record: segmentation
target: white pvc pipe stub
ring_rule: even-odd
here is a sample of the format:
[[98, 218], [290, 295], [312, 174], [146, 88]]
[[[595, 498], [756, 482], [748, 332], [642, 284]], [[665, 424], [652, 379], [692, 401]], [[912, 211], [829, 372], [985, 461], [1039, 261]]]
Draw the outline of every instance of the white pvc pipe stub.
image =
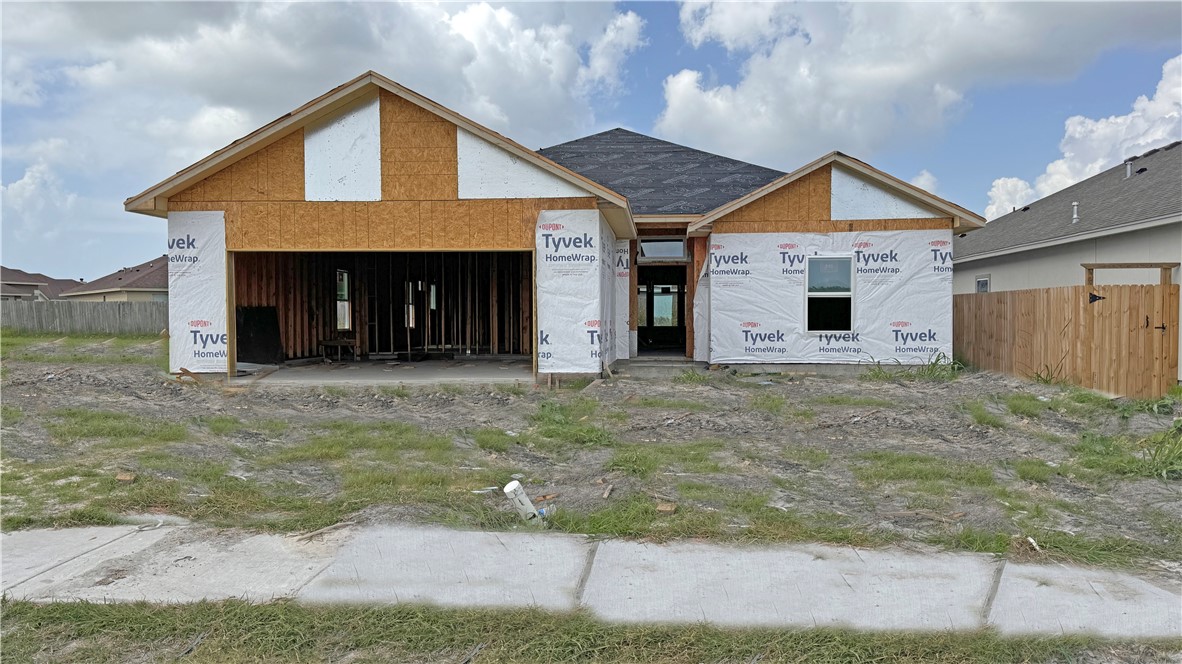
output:
[[503, 489], [506, 496], [514, 507], [521, 518], [528, 523], [532, 525], [541, 525], [542, 521], [541, 517], [519, 481], [514, 480], [507, 484]]

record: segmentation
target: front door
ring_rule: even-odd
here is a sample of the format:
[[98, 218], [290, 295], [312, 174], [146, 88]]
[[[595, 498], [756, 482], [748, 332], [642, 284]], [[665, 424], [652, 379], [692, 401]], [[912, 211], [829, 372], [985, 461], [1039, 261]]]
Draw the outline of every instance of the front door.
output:
[[638, 349], [640, 353], [673, 353], [684, 356], [686, 340], [685, 310], [686, 268], [681, 265], [674, 266], [663, 265], [659, 266], [638, 266], [637, 317]]

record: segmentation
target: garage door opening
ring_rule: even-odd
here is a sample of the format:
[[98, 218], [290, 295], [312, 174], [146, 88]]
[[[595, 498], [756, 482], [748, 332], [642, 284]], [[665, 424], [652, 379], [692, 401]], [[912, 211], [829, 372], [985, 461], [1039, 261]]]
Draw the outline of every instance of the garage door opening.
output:
[[528, 252], [388, 252], [379, 253], [281, 252], [253, 253], [233, 253], [237, 354], [238, 361], [266, 364], [325, 356], [334, 359], [396, 359], [414, 361], [476, 356], [530, 357], [533, 350], [533, 287], [532, 255]]

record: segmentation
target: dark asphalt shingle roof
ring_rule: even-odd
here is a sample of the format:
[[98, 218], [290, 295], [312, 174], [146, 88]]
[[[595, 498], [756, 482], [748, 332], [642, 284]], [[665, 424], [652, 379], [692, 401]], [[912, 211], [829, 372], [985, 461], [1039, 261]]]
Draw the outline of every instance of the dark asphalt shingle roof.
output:
[[634, 214], [704, 214], [782, 176], [782, 172], [683, 146], [622, 129], [617, 128], [540, 150], [541, 155], [587, 178], [628, 198]]
[[[3, 289], [4, 295], [31, 295], [33, 290], [40, 290], [42, 294], [50, 299], [59, 299], [60, 293], [81, 283], [77, 280], [52, 278], [40, 273], [29, 273], [22, 270], [0, 266], [0, 281], [4, 284]], [[18, 288], [13, 284], [37, 284], [35, 288]]]
[[[1123, 163], [994, 220], [984, 227], [954, 239], [954, 255], [957, 260], [1034, 243], [1059, 240], [1070, 243], [1072, 236], [1097, 231], [1182, 212], [1182, 150], [1178, 141], [1132, 159], [1133, 176], [1125, 179], [1126, 167]], [[1079, 222], [1072, 223], [1072, 202], [1079, 202]]]
[[68, 295], [102, 291], [124, 289], [143, 289], [168, 290], [168, 258], [166, 254], [136, 266], [121, 269], [116, 272], [77, 286], [62, 293]]

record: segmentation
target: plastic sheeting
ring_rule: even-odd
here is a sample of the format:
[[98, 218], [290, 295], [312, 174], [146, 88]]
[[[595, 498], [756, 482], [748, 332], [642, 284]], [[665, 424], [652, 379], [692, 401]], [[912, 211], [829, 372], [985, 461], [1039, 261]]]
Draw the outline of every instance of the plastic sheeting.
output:
[[698, 277], [693, 304], [694, 343], [693, 354], [694, 361], [703, 362], [710, 362], [710, 280], [709, 276], [710, 262], [703, 263], [701, 272]]
[[615, 244], [614, 264], [615, 276], [615, 359], [625, 359], [632, 356], [630, 340], [630, 274], [631, 270], [630, 241], [626, 240], [617, 240]]
[[[538, 372], [543, 373], [599, 374], [603, 358], [603, 328], [601, 324], [604, 314], [602, 298], [604, 250], [603, 233], [604, 226], [597, 210], [540, 211], [536, 228], [536, 264], [538, 338], [537, 342]], [[608, 241], [614, 242], [614, 237], [608, 235]]]
[[168, 216], [170, 371], [177, 372], [182, 368], [195, 372], [226, 372], [228, 352], [226, 297], [226, 256], [224, 212], [203, 212], [170, 212]]
[[[952, 311], [951, 230], [834, 233], [830, 234], [777, 233], [712, 235], [709, 262], [710, 361], [716, 363], [851, 363], [895, 360], [905, 364], [927, 363], [941, 353], [951, 357]], [[806, 332], [806, 260], [810, 255], [852, 258], [852, 330]]]
[[601, 367], [609, 365], [615, 360], [616, 354], [615, 340], [616, 336], [616, 307], [615, 300], [617, 279], [614, 266], [616, 243], [614, 233], [604, 218], [600, 216], [599, 244], [600, 250], [600, 314], [599, 319], [601, 356]]

